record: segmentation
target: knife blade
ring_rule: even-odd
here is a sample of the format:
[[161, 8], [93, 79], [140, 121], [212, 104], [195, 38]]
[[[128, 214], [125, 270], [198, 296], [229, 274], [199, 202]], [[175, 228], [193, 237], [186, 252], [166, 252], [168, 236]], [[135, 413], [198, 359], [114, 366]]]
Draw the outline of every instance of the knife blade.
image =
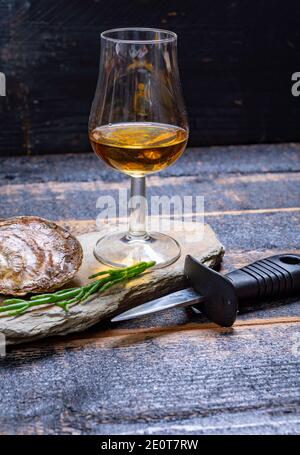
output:
[[276, 299], [280, 297], [288, 296], [300, 292], [300, 255], [294, 254], [283, 254], [265, 258], [224, 275], [217, 272], [205, 266], [190, 255], [186, 256], [184, 268], [184, 274], [191, 287], [187, 288], [145, 303], [120, 314], [112, 319], [113, 322], [128, 320], [172, 308], [194, 305], [196, 309], [201, 311], [207, 318], [221, 326], [230, 327], [235, 321], [238, 310], [238, 302], [242, 300], [264, 300], [268, 298]]
[[133, 319], [139, 317], [150, 314], [162, 311], [176, 307], [183, 307], [188, 306], [199, 303], [205, 299], [205, 297], [200, 295], [191, 288], [187, 288], [182, 290], [178, 291], [140, 305], [122, 313], [111, 320], [112, 322], [116, 322]]

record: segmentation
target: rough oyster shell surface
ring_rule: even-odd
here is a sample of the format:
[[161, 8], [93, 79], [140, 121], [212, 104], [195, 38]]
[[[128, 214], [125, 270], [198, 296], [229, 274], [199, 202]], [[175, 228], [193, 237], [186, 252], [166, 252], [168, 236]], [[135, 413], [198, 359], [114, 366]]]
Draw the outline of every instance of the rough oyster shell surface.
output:
[[21, 216], [0, 221], [0, 294], [11, 295], [25, 295], [29, 293], [36, 293], [52, 291], [62, 286], [72, 279], [81, 265], [83, 255], [82, 248], [78, 240], [67, 231], [53, 222], [35, 216]]

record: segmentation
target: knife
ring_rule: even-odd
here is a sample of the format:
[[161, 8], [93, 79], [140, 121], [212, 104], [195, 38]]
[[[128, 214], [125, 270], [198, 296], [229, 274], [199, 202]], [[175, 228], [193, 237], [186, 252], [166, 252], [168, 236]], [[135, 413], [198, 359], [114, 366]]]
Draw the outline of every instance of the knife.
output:
[[131, 309], [113, 318], [112, 323], [136, 318], [146, 315], [176, 307], [192, 306], [197, 310], [202, 312], [209, 320], [223, 327], [228, 327], [234, 324], [238, 310], [238, 301], [274, 299], [300, 293], [300, 255], [292, 254], [283, 254], [266, 258], [252, 263], [240, 269], [235, 270], [225, 275], [219, 273], [202, 264], [190, 255], [185, 256], [184, 274], [190, 286], [187, 288], [148, 302]]

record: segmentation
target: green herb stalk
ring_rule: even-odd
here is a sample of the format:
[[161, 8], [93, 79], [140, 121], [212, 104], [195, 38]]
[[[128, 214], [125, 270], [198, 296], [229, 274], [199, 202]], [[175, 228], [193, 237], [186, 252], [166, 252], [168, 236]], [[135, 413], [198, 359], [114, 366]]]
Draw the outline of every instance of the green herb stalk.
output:
[[141, 262], [132, 266], [121, 269], [109, 269], [92, 275], [88, 278], [100, 278], [91, 282], [85, 286], [65, 289], [52, 293], [50, 293], [35, 295], [27, 299], [14, 298], [6, 299], [0, 307], [0, 313], [4, 313], [5, 316], [16, 316], [21, 314], [33, 307], [41, 305], [53, 305], [58, 306], [68, 312], [68, 307], [81, 303], [89, 298], [92, 294], [100, 293], [105, 291], [112, 286], [118, 283], [124, 282], [139, 275], [149, 268], [155, 265], [155, 262]]

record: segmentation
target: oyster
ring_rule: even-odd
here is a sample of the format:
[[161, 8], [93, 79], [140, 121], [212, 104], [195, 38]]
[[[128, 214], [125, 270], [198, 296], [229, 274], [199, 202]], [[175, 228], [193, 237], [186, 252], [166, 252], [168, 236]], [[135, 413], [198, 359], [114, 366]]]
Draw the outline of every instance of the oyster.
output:
[[72, 279], [81, 265], [83, 255], [82, 248], [78, 240], [67, 231], [53, 222], [34, 216], [21, 216], [0, 221], [0, 294], [21, 296], [30, 293], [50, 292], [62, 286]]

